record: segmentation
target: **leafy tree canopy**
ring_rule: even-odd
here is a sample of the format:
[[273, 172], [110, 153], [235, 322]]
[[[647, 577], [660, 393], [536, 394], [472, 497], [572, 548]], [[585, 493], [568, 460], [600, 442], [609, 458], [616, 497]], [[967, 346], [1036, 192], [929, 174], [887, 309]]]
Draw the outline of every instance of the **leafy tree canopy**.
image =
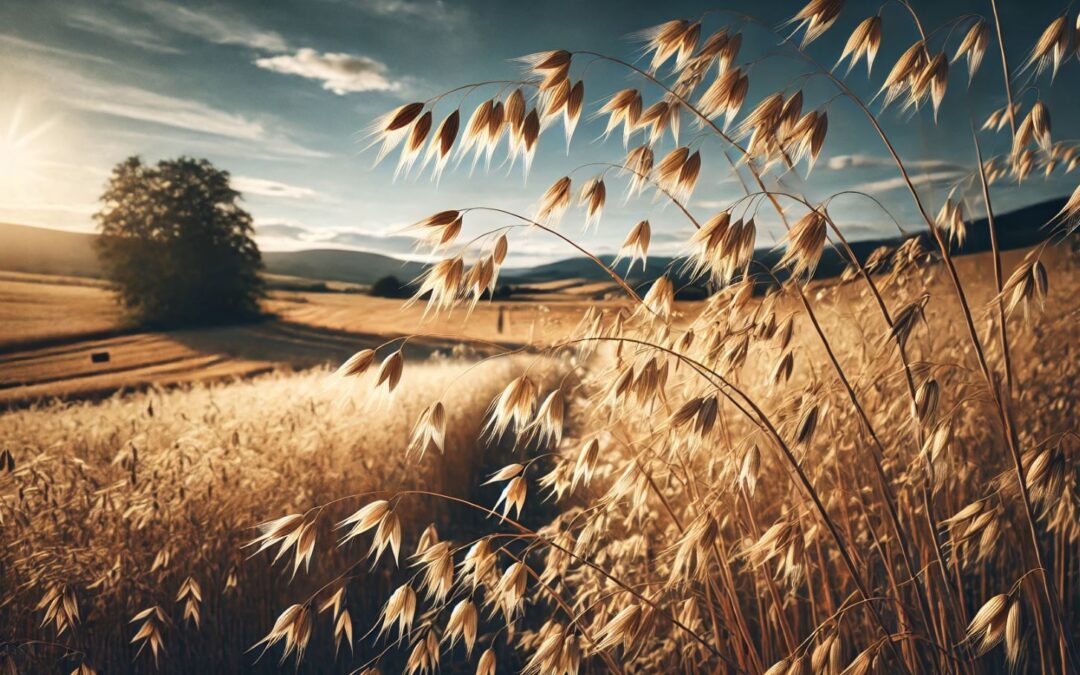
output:
[[158, 324], [202, 323], [249, 317], [258, 314], [258, 301], [264, 292], [259, 272], [262, 267], [261, 255], [252, 237], [252, 217], [238, 204], [242, 195], [231, 187], [229, 173], [216, 168], [207, 160], [182, 157], [149, 165], [134, 156], [115, 166], [102, 198], [102, 207], [95, 217], [101, 232], [98, 242], [98, 253], [107, 276], [116, 286], [121, 302], [141, 321]]

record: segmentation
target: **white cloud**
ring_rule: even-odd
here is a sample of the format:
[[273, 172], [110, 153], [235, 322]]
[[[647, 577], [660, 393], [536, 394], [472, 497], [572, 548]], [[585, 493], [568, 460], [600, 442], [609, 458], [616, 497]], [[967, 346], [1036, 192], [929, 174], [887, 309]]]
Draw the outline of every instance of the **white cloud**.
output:
[[387, 79], [386, 75], [387, 69], [386, 65], [369, 57], [342, 53], [321, 53], [309, 48], [301, 48], [295, 54], [261, 58], [253, 61], [258, 67], [278, 73], [294, 75], [322, 82], [323, 88], [339, 95], [356, 92], [377, 91], [397, 91], [402, 84]]
[[112, 64], [111, 60], [97, 55], [65, 49], [28, 40], [8, 34], [0, 34], [0, 46], [11, 47], [21, 50], [26, 50], [44, 54], [82, 61], [90, 61], [105, 64]]
[[[198, 149], [213, 152], [279, 157], [308, 158], [327, 157], [327, 153], [307, 148], [295, 142], [281, 131], [263, 122], [243, 115], [222, 110], [196, 100], [163, 94], [137, 87], [84, 76], [72, 71], [63, 64], [38, 64], [24, 69], [50, 85], [40, 93], [75, 109], [159, 125], [187, 132], [184, 138], [172, 139], [159, 133], [148, 135], [133, 129], [110, 132], [115, 135], [124, 133], [154, 141], [183, 146], [182, 151], [189, 152]], [[213, 143], [205, 143], [207, 137], [217, 137]]]
[[170, 96], [132, 86], [80, 79], [82, 86], [76, 91], [70, 91], [63, 97], [66, 103], [76, 108], [208, 134], [253, 141], [266, 138], [267, 132], [262, 123], [240, 115], [223, 111], [197, 101]]
[[454, 5], [443, 0], [360, 0], [358, 4], [360, 8], [373, 14], [381, 16], [397, 17], [410, 20], [423, 20], [442, 25], [453, 24], [458, 25], [466, 21], [467, 15], [464, 7]]
[[[948, 183], [959, 179], [965, 176], [967, 172], [952, 170], [946, 170], [911, 176], [911, 182], [917, 187], [928, 185]], [[875, 181], [866, 182], [855, 186], [854, 190], [871, 194], [886, 192], [906, 187], [906, 182], [902, 176]]]
[[243, 194], [301, 200], [306, 199], [317, 199], [323, 196], [320, 193], [312, 189], [271, 180], [242, 176], [232, 176], [231, 181], [232, 187]]
[[[828, 158], [825, 163], [826, 168], [833, 170], [840, 170], [858, 168], [875, 168], [879, 167], [892, 168], [896, 166], [895, 162], [891, 157], [856, 154], [849, 155], [837, 155]], [[943, 160], [929, 159], [931, 160], [919, 160], [905, 161], [905, 166], [910, 170], [935, 171], [959, 171], [965, 168], [954, 162]]]
[[264, 51], [283, 52], [289, 48], [286, 41], [278, 32], [264, 30], [254, 25], [243, 17], [230, 13], [219, 5], [214, 6], [212, 11], [199, 12], [176, 3], [157, 0], [134, 0], [133, 7], [139, 11], [153, 18], [161, 25], [175, 31], [197, 37], [216, 44], [238, 45]]
[[114, 15], [107, 15], [97, 14], [84, 8], [80, 8], [67, 13], [66, 20], [69, 26], [94, 33], [116, 41], [133, 45], [156, 53], [177, 54], [183, 51], [168, 44], [162, 36], [148, 28], [135, 25]]

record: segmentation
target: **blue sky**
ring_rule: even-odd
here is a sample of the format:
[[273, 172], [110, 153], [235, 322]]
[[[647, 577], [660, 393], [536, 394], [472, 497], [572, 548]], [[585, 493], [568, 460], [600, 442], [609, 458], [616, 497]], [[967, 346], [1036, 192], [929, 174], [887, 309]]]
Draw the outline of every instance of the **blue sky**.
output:
[[[362, 152], [361, 132], [376, 116], [406, 101], [425, 99], [464, 83], [521, 76], [515, 57], [546, 49], [587, 49], [631, 58], [636, 47], [627, 34], [672, 18], [694, 18], [717, 7], [751, 13], [776, 26], [802, 4], [793, 2], [521, 2], [426, 0], [296, 0], [216, 2], [5, 0], [0, 6], [0, 138], [0, 154], [0, 220], [87, 231], [110, 166], [134, 153], [151, 161], [180, 154], [206, 157], [232, 173], [259, 228], [259, 242], [266, 249], [344, 246], [399, 255], [410, 253], [411, 242], [399, 234], [401, 226], [442, 208], [489, 205], [525, 213], [554, 179], [587, 162], [620, 160], [621, 142], [595, 143], [603, 122], [582, 121], [568, 157], [559, 125], [546, 131], [527, 185], [519, 172], [448, 170], [437, 188], [425, 177], [393, 181], [394, 160], [372, 168], [373, 154]], [[905, 225], [914, 227], [916, 213], [882, 147], [858, 112], [821, 78], [800, 78], [806, 67], [775, 48], [776, 37], [725, 12], [708, 15], [705, 33], [729, 23], [746, 29], [740, 62], [752, 62], [750, 103], [765, 94], [804, 83], [808, 108], [828, 104], [830, 131], [822, 159], [809, 179], [788, 175], [785, 184], [818, 200], [843, 189], [861, 189], [881, 200]], [[954, 64], [944, 108], [936, 126], [928, 109], [911, 116], [890, 109], [882, 118], [935, 211], [946, 191], [941, 185], [969, 169], [974, 155], [968, 125], [1002, 104], [1000, 63], [992, 50], [970, 89], [964, 64]], [[595, 252], [613, 252], [635, 222], [648, 217], [653, 223], [654, 253], [677, 253], [689, 230], [677, 212], [647, 198], [623, 205], [615, 184], [600, 229], [582, 239]], [[690, 132], [683, 137], [701, 149], [706, 165], [689, 207], [703, 219], [741, 195], [741, 189], [722, 156], [723, 145]], [[1046, 74], [1021, 95], [1027, 106], [1040, 96], [1052, 109], [1055, 140], [1080, 138], [1080, 114], [1075, 103], [1080, 67], [1074, 58], [1063, 66], [1052, 89]], [[1019, 66], [1046, 24], [1062, 11], [1061, 2], [1001, 2], [1010, 62]], [[885, 40], [871, 79], [860, 65], [848, 78], [860, 94], [873, 95], [894, 59], [918, 37], [910, 18], [897, 2], [883, 7]], [[952, 17], [988, 10], [989, 2], [914, 2], [938, 50], [944, 42], [951, 56], [962, 34], [945, 23]], [[1007, 208], [1071, 192], [1076, 176], [1032, 177], [1022, 188], [995, 187], [996, 207]], [[896, 231], [886, 216], [867, 199], [845, 198], [834, 210], [854, 238]], [[809, 50], [831, 66], [855, 23], [881, 9], [880, 3], [850, 1], [835, 26]], [[593, 64], [585, 75], [587, 113], [617, 89], [643, 84], [612, 65]], [[511, 247], [512, 260], [522, 264], [568, 256], [571, 251], [537, 233], [525, 233]], [[779, 226], [764, 210], [759, 220], [763, 244], [771, 244]], [[988, 154], [1006, 150], [1005, 135], [983, 135]], [[583, 215], [571, 210], [562, 227], [579, 233]], [[485, 96], [476, 95], [460, 100], [464, 116]], [[589, 178], [590, 171], [578, 170], [574, 180]], [[646, 88], [646, 104], [658, 98]]]

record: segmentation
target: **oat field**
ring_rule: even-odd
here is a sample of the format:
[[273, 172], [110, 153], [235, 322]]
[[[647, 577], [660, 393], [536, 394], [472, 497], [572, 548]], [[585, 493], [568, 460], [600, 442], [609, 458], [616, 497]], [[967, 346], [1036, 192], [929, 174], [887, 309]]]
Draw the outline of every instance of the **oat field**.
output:
[[[434, 259], [401, 314], [381, 300], [366, 306], [375, 341], [358, 343], [336, 368], [117, 396], [98, 403], [51, 402], [0, 415], [0, 517], [6, 544], [0, 554], [1, 672], [256, 672], [697, 673], [1080, 673], [1080, 360], [1078, 356], [1080, 187], [1064, 195], [1051, 222], [1029, 224], [1044, 240], [1023, 250], [1001, 251], [994, 199], [1067, 177], [1080, 165], [1080, 144], [1054, 130], [1046, 92], [1076, 84], [1076, 9], [1061, 7], [1022, 56], [1006, 57], [997, 2], [934, 27], [906, 0], [889, 12], [853, 17], [842, 0], [809, 0], [781, 28], [725, 11], [670, 21], [637, 33], [634, 57], [559, 49], [525, 56], [517, 79], [480, 82], [395, 108], [372, 123], [368, 137], [377, 160], [397, 152], [399, 174], [434, 176], [499, 160], [528, 174], [539, 144], [569, 144], [580, 121], [599, 120], [612, 162], [567, 168], [525, 211], [452, 203], [411, 226]], [[856, 255], [832, 197], [810, 198], [800, 187], [833, 138], [828, 115], [840, 104], [856, 111], [867, 143], [880, 149], [918, 220], [868, 256]], [[618, 298], [526, 307], [504, 336], [490, 334], [499, 305], [487, 302], [522, 233], [551, 238], [601, 268]], [[880, 120], [931, 125], [974, 77], [989, 82], [997, 98], [977, 100], [968, 166], [943, 190], [927, 188]], [[649, 284], [634, 285], [590, 249], [588, 226], [603, 218], [618, 190], [643, 216], [628, 224], [619, 259], [646, 265], [656, 240], [648, 214], [659, 203], [692, 226], [680, 261]], [[359, 321], [343, 296], [318, 309], [298, 293], [273, 300], [298, 323], [345, 331]], [[728, 205], [700, 207], [701, 177], [717, 167], [746, 193]], [[785, 87], [759, 92], [756, 65], [776, 55], [794, 69]], [[592, 66], [616, 68], [629, 84], [596, 97], [585, 92]], [[776, 265], [761, 263], [765, 219], [784, 229]], [[687, 276], [709, 286], [706, 301], [676, 302], [676, 281]], [[879, 95], [862, 98], [849, 85], [844, 63], [871, 76]], [[814, 279], [828, 249], [847, 265], [838, 279]], [[409, 350], [427, 339], [460, 347], [425, 360]], [[843, 28], [843, 51], [819, 55], [820, 37]], [[989, 241], [985, 254], [959, 257], [961, 242], [982, 235]], [[872, 70], [885, 39], [909, 45]], [[763, 40], [766, 56], [746, 60], [743, 40]]]
[[[0, 415], [5, 464], [0, 485], [0, 517], [6, 542], [2, 552], [4, 657], [23, 672], [68, 672], [84, 662], [101, 672], [150, 671], [189, 672], [210, 662], [222, 671], [277, 671], [277, 655], [257, 660], [249, 651], [283, 600], [312, 593], [326, 576], [345, 575], [354, 587], [343, 604], [357, 617], [357, 638], [366, 630], [359, 619], [373, 616], [392, 579], [384, 570], [354, 563], [363, 546], [350, 547], [337, 556], [298, 561], [291, 557], [271, 568], [271, 557], [243, 547], [269, 513], [299, 513], [320, 521], [310, 535], [320, 545], [341, 535], [331, 526], [367, 495], [404, 490], [429, 490], [469, 495], [473, 479], [495, 460], [494, 450], [479, 440], [484, 411], [491, 397], [527, 363], [511, 359], [480, 365], [447, 358], [409, 364], [392, 405], [323, 370], [291, 375], [267, 375], [243, 383], [202, 385], [114, 398], [101, 403], [57, 403]], [[443, 390], [450, 430], [443, 439], [445, 454], [427, 458], [421, 469], [405, 454], [413, 418]], [[420, 495], [399, 510], [403, 527], [475, 528], [484, 519], [433, 507]], [[133, 616], [153, 607], [148, 624], [155, 631], [150, 646], [129, 643], [144, 622], [129, 623]], [[335, 664], [333, 640], [327, 640], [309, 672], [328, 672]], [[531, 363], [535, 374], [547, 378], [557, 372], [550, 364]]]

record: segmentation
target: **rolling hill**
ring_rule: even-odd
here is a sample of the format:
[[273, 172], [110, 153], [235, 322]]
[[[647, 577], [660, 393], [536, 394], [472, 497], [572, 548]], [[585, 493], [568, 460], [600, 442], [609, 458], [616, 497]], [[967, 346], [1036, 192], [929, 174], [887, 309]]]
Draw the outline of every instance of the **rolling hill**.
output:
[[[10, 224], [0, 224], [0, 270], [35, 273], [98, 277], [101, 272], [92, 246], [95, 235]], [[354, 283], [368, 285], [387, 275], [397, 276], [402, 282], [412, 280], [423, 271], [425, 265], [371, 252], [340, 249], [315, 249], [298, 251], [269, 251], [263, 253], [267, 274], [309, 279]], [[1064, 199], [1057, 199], [1031, 205], [996, 217], [998, 239], [1002, 250], [1021, 248], [1040, 242], [1048, 233], [1041, 227], [1053, 218], [1062, 207]], [[503, 269], [502, 278], [511, 285], [535, 284], [565, 279], [608, 280], [607, 274], [586, 257], [575, 257], [533, 267]], [[959, 255], [983, 252], [990, 249], [990, 237], [986, 219], [969, 222], [967, 242], [954, 250]], [[679, 258], [650, 257], [645, 272], [638, 267], [627, 279], [632, 284], [648, 283], [666, 270], [679, 271], [682, 262]], [[818, 268], [817, 278], [828, 278], [838, 275], [846, 264], [835, 250], [827, 249]], [[852, 249], [863, 260], [879, 246], [894, 246], [901, 242], [899, 237], [852, 241]], [[762, 263], [771, 267], [780, 258], [780, 252], [759, 248], [755, 257]], [[610, 264], [614, 256], [599, 256], [605, 263]], [[934, 249], [932, 242], [926, 242], [926, 249]], [[682, 286], [690, 280], [678, 279]]]
[[[92, 245], [97, 235], [12, 224], [0, 223], [0, 270], [29, 273], [92, 277], [100, 277], [102, 272]], [[267, 274], [318, 280], [370, 284], [386, 275], [393, 275], [404, 281], [409, 281], [418, 275], [425, 267], [419, 263], [403, 261], [389, 256], [359, 251], [335, 249], [310, 250], [281, 252], [275, 251], [263, 252]]]
[[[994, 216], [1000, 250], [1009, 250], [1031, 246], [1045, 239], [1049, 233], [1043, 226], [1055, 217], [1065, 203], [1064, 198], [1042, 202]], [[509, 284], [532, 284], [574, 278], [600, 281], [610, 279], [607, 273], [586, 257], [576, 257], [528, 268], [506, 268], [500, 274]], [[633, 285], [647, 283], [667, 270], [674, 271], [677, 278], [683, 262], [680, 258], [650, 256], [646, 270], [642, 271], [639, 263], [626, 280]], [[973, 254], [992, 250], [987, 220], [983, 218], [968, 223], [967, 238], [963, 246], [954, 246], [953, 251], [956, 255]], [[815, 278], [824, 279], [838, 276], [846, 266], [846, 258], [832, 248], [826, 248]], [[882, 246], [897, 246], [903, 239], [898, 236], [884, 238], [850, 241], [852, 249], [860, 260], [865, 260], [876, 249]], [[774, 267], [783, 253], [769, 249], [757, 249], [754, 259], [769, 267]], [[926, 250], [936, 250], [936, 245], [931, 241], [928, 233], [924, 232], [922, 236]], [[615, 257], [611, 255], [600, 255], [600, 259], [609, 266]], [[624, 272], [628, 263], [624, 262], [618, 266], [617, 272]], [[679, 278], [681, 284], [688, 283], [689, 279]]]

